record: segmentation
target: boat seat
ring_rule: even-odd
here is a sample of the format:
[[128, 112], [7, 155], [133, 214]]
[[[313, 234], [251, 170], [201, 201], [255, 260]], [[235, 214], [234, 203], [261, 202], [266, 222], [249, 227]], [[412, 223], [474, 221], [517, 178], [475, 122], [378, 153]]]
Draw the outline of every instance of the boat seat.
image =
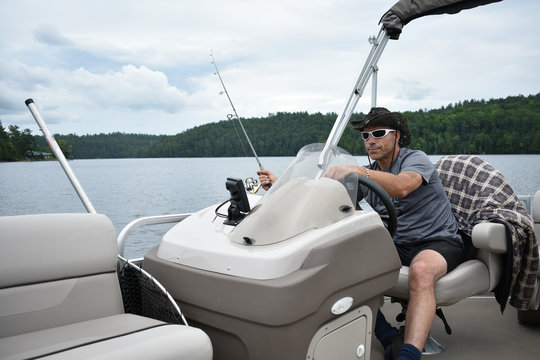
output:
[[0, 217], [0, 331], [0, 359], [17, 359], [49, 356], [53, 358], [82, 358], [95, 357], [117, 359], [124, 355], [134, 358], [166, 359], [171, 358], [212, 359], [212, 348], [208, 336], [199, 329], [182, 325], [175, 325], [137, 315], [125, 313], [117, 273], [117, 243], [113, 225], [106, 216], [97, 214], [44, 214], [40, 215], [7, 216]]
[[[474, 226], [471, 237], [474, 247], [478, 249], [476, 258], [466, 261], [438, 280], [435, 289], [437, 306], [448, 306], [474, 295], [481, 295], [494, 290], [498, 283], [503, 270], [504, 262], [504, 255], [506, 251], [506, 230], [504, 224], [492, 223], [481, 223]], [[390, 296], [403, 299], [408, 298], [409, 288], [408, 282], [409, 266], [402, 266], [396, 286], [386, 294]]]
[[[497, 204], [490, 198], [496, 190], [489, 183], [488, 179], [498, 177], [504, 179], [493, 167], [477, 157], [471, 156], [447, 156], [442, 158], [435, 164], [440, 180], [448, 195], [451, 207], [463, 235], [470, 238], [470, 242], [475, 251], [468, 250], [469, 259], [438, 280], [435, 287], [437, 306], [447, 306], [471, 296], [484, 294], [494, 290], [501, 278], [505, 262], [505, 255], [507, 251], [507, 237], [506, 228], [502, 223], [494, 222], [489, 222], [480, 215], [481, 207], [492, 207]], [[409, 289], [408, 282], [409, 267], [403, 266], [400, 273], [397, 285], [388, 295], [400, 298], [408, 298]], [[496, 186], [502, 186], [499, 180]], [[513, 192], [510, 188], [508, 192]]]
[[121, 355], [133, 358], [159, 359], [168, 358], [208, 359], [208, 343], [200, 330], [185, 326], [171, 325], [160, 321], [131, 314], [120, 314], [32, 332], [13, 336], [0, 339], [0, 359], [24, 359], [46, 356], [53, 356], [58, 359], [67, 359], [96, 357], [112, 359], [119, 359]]

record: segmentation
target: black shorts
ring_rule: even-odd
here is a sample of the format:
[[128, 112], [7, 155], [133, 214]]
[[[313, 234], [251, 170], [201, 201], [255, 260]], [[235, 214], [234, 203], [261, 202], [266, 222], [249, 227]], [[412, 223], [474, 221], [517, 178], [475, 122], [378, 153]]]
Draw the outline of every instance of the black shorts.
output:
[[410, 266], [413, 259], [418, 253], [424, 250], [434, 250], [443, 256], [447, 263], [447, 273], [453, 270], [461, 263], [465, 261], [465, 252], [462, 244], [452, 239], [438, 238], [434, 239], [430, 239], [403, 244], [395, 244], [397, 250], [403, 266]]

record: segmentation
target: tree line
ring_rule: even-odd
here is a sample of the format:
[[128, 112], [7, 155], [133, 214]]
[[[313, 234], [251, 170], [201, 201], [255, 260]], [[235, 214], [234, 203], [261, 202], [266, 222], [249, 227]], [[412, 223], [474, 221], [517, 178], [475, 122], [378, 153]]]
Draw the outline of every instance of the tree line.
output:
[[[408, 119], [412, 137], [410, 148], [422, 150], [428, 154], [456, 154], [460, 153], [483, 154], [540, 154], [540, 94], [527, 96], [510, 96], [503, 99], [479, 100], [469, 100], [430, 110], [407, 111], [402, 114]], [[153, 135], [117, 133], [88, 135], [55, 135], [57, 142], [72, 157], [78, 159], [102, 158], [191, 157], [228, 157], [251, 156], [251, 150], [236, 119], [232, 119], [201, 125], [175, 135]], [[335, 113], [277, 112], [264, 117], [242, 118], [241, 120], [259, 156], [294, 156], [300, 148], [309, 143], [325, 142], [337, 116]], [[0, 162], [27, 159], [31, 155], [38, 158], [48, 148], [43, 135], [34, 135], [27, 129], [21, 131], [17, 126], [11, 125], [5, 130], [0, 122]], [[347, 127], [338, 145], [354, 155], [366, 154], [357, 131]], [[366, 114], [354, 113], [351, 120], [361, 120]]]
[[[0, 161], [42, 160], [55, 159], [44, 138], [32, 134], [30, 129], [21, 130], [17, 125], [9, 125], [7, 131], [3, 126], [0, 119]], [[66, 158], [70, 159], [74, 158], [71, 153], [72, 146], [62, 139], [56, 139], [58, 145]]]

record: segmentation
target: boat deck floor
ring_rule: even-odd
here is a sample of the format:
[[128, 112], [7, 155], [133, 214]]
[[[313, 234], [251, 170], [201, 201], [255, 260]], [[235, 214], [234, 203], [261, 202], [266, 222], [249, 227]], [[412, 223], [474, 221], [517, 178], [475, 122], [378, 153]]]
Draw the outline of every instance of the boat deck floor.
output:
[[[508, 304], [502, 315], [499, 306], [493, 297], [472, 297], [451, 306], [443, 307], [443, 311], [452, 331], [451, 335], [446, 334], [442, 321], [436, 316], [431, 332], [432, 336], [447, 345], [446, 350], [440, 354], [426, 355], [422, 358], [437, 360], [456, 359], [488, 359], [492, 360], [505, 359], [540, 359], [540, 326], [533, 326], [521, 324], [517, 317], [517, 310]], [[401, 309], [401, 305], [386, 301], [382, 309], [385, 316], [390, 323], [397, 326], [398, 324], [394, 319]], [[372, 359], [383, 359], [382, 347], [376, 339], [372, 345]]]

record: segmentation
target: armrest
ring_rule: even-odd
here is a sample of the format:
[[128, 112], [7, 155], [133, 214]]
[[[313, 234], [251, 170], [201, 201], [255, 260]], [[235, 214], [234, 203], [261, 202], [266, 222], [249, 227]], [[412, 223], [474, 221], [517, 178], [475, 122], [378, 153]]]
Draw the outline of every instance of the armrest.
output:
[[498, 254], [503, 254], [507, 252], [506, 231], [504, 224], [485, 222], [487, 223], [481, 223], [474, 226], [472, 232], [472, 242], [474, 246], [479, 249], [484, 249], [490, 252]]

